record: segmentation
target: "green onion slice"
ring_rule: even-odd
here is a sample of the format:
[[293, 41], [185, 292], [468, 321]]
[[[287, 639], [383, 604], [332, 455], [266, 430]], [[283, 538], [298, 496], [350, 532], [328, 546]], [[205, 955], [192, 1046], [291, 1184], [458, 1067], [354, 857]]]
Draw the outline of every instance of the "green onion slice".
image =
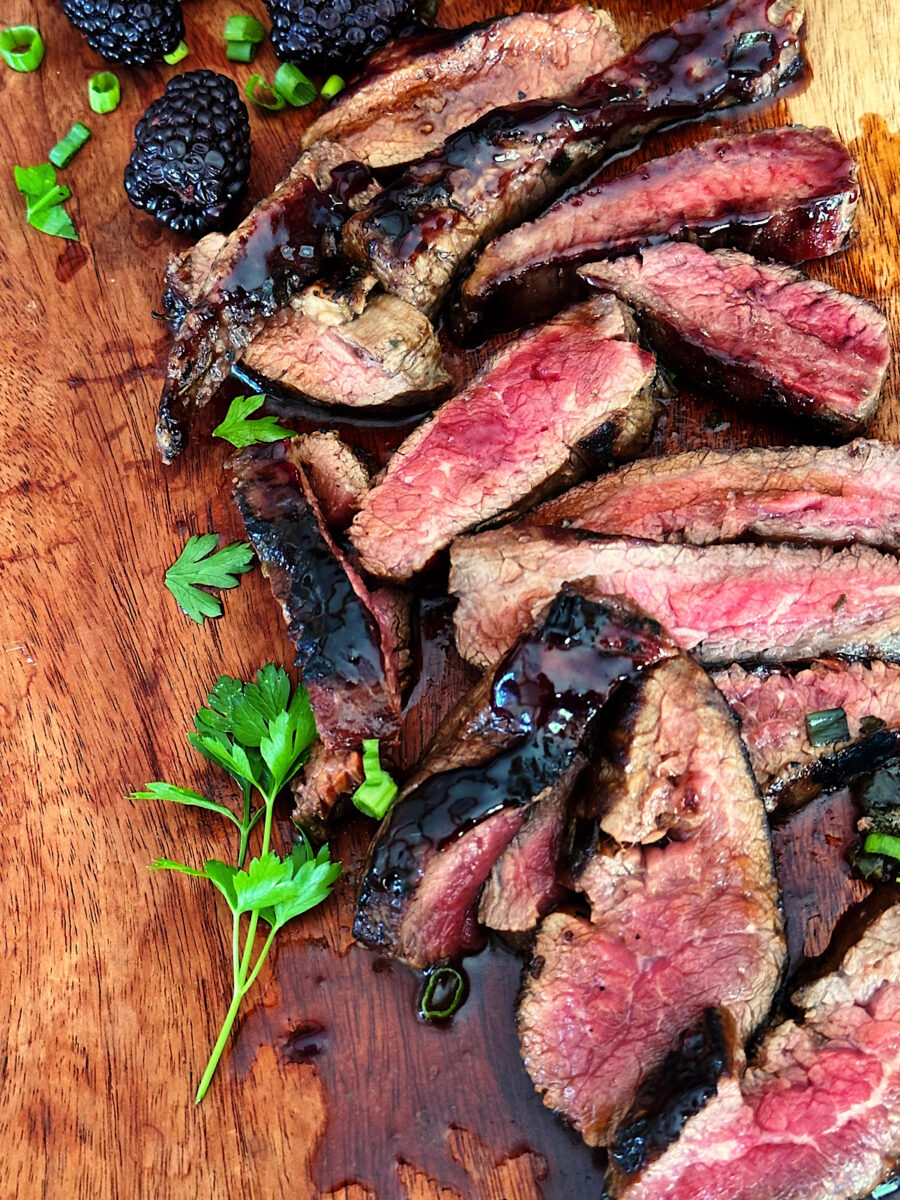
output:
[[452, 1016], [460, 1007], [465, 997], [466, 988], [464, 976], [456, 969], [447, 965], [434, 968], [427, 972], [418, 1007], [419, 1016], [425, 1020], [445, 1020]]
[[325, 99], [331, 99], [344, 89], [345, 85], [345, 81], [337, 74], [332, 74], [326, 81], [321, 88], [320, 95]]
[[226, 42], [248, 42], [256, 44], [262, 42], [265, 37], [265, 28], [257, 18], [247, 14], [234, 14], [227, 20], [224, 30], [224, 38]]
[[363, 741], [363, 760], [364, 780], [354, 793], [352, 799], [355, 806], [366, 815], [379, 820], [383, 818], [398, 792], [398, 787], [389, 774], [380, 767], [379, 739], [368, 739]]
[[186, 41], [180, 41], [174, 50], [168, 53], [163, 56], [165, 62], [170, 65], [175, 65], [187, 57], [190, 52]]
[[116, 109], [120, 101], [120, 85], [117, 76], [110, 72], [101, 72], [91, 77], [88, 83], [88, 93], [90, 106], [92, 110], [100, 114], [109, 113]]
[[64, 168], [91, 137], [91, 130], [80, 122], [76, 122], [71, 128], [68, 134], [55, 145], [49, 153], [48, 158], [53, 165], [59, 168]]
[[885, 833], [870, 833], [866, 838], [864, 844], [864, 853], [869, 854], [879, 854], [900, 860], [900, 837], [893, 836]]
[[284, 63], [278, 69], [274, 77], [274, 88], [291, 106], [300, 107], [307, 105], [316, 99], [318, 93], [315, 86], [309, 78], [292, 63]]
[[849, 730], [846, 715], [843, 707], [808, 713], [806, 717], [806, 723], [809, 740], [812, 746], [820, 746], [849, 740]]
[[0, 34], [0, 55], [10, 68], [20, 72], [31, 72], [38, 68], [44, 58], [45, 46], [38, 30], [29, 24], [4, 28]]
[[283, 96], [272, 88], [260, 74], [252, 74], [248, 80], [245, 89], [246, 98], [258, 107], [270, 111], [279, 111], [286, 106], [286, 101]]
[[31, 212], [28, 217], [29, 224], [45, 233], [75, 241], [80, 241], [70, 215], [58, 204], [51, 207]]
[[258, 48], [257, 44], [250, 41], [230, 41], [226, 43], [226, 56], [230, 61], [245, 62], [249, 62], [253, 61]]

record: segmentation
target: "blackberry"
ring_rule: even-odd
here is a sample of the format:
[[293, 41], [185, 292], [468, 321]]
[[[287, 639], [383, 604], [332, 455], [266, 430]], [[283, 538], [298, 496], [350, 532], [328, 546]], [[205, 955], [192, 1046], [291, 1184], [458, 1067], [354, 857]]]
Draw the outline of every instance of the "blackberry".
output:
[[334, 71], [348, 75], [374, 52], [415, 19], [416, 0], [264, 0], [272, 21], [271, 39], [279, 58], [296, 63], [309, 71], [327, 73]]
[[62, 8], [71, 22], [85, 37], [90, 47], [106, 59], [132, 66], [139, 66], [160, 60], [177, 47], [185, 32], [180, 0], [155, 0], [138, 3], [124, 3], [119, 0], [60, 0]]
[[233, 81], [206, 68], [175, 76], [168, 83], [164, 95], [152, 103], [135, 128], [135, 146], [125, 170], [124, 187], [133, 205], [143, 208], [175, 231], [199, 234], [221, 227], [228, 210], [245, 195], [249, 176], [250, 158], [248, 113]]

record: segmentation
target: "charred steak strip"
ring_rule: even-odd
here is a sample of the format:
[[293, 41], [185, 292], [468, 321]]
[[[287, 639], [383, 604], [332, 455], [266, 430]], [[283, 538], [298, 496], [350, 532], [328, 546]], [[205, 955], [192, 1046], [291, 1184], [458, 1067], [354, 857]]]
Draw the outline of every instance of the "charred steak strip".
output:
[[700, 1021], [708, 1008], [723, 1008], [743, 1043], [768, 1013], [783, 970], [785, 947], [765, 813], [731, 714], [701, 667], [680, 655], [653, 668], [612, 702], [620, 710], [614, 770], [606, 770], [599, 805], [604, 828], [615, 828], [615, 842], [603, 841], [577, 880], [591, 904], [591, 921], [561, 913], [545, 918], [536, 938], [532, 968], [526, 972], [518, 1019], [524, 1063], [547, 1105], [571, 1119], [589, 1145], [610, 1144], [620, 1119], [632, 1105], [643, 1082], [678, 1045], [681, 1035]]
[[365, 568], [378, 575], [405, 580], [428, 564], [457, 534], [510, 510], [561, 478], [571, 479], [579, 463], [579, 444], [589, 439], [596, 450], [602, 441], [617, 459], [638, 451], [648, 440], [657, 408], [651, 390], [656, 361], [630, 341], [622, 306], [586, 304], [576, 307], [504, 347], [463, 392], [447, 402], [409, 436], [391, 458], [386, 473], [364, 499], [350, 533]]
[[554, 103], [526, 102], [494, 110], [447, 139], [441, 152], [414, 165], [347, 224], [344, 247], [357, 261], [371, 264], [386, 288], [430, 314], [435, 312], [457, 276], [488, 241], [529, 216], [596, 168], [609, 152], [668, 122], [700, 117], [721, 107], [769, 97], [799, 69], [801, 9], [786, 0], [723, 0], [719, 4], [693, 12], [588, 80], [566, 100]]
[[292, 437], [286, 445], [286, 457], [302, 469], [313, 493], [318, 501], [326, 525], [332, 531], [345, 529], [358, 509], [362, 498], [371, 483], [369, 470], [357, 452], [342, 441], [334, 431], [314, 431]]
[[[479, 889], [499, 856], [521, 827], [529, 805], [571, 783], [581, 766], [580, 749], [595, 715], [622, 680], [673, 651], [655, 625], [615, 602], [595, 604], [568, 590], [556, 598], [542, 627], [522, 638], [485, 685], [475, 685], [475, 711], [457, 713], [450, 719], [454, 730], [467, 725], [474, 735], [455, 749], [450, 766], [429, 773], [428, 764], [395, 803], [373, 842], [361, 885], [354, 931], [358, 939], [387, 951], [411, 965], [423, 966], [471, 948], [476, 938], [475, 906]], [[445, 741], [439, 734], [436, 767], [447, 757]]]
[[636, 308], [640, 322], [663, 359], [700, 385], [727, 392], [744, 405], [772, 404], [786, 408], [796, 416], [847, 436], [863, 432], [874, 415], [891, 360], [886, 317], [869, 302], [809, 279], [793, 267], [758, 262], [746, 254], [724, 250], [709, 252], [690, 244], [674, 243], [645, 249], [636, 257], [579, 267], [579, 273], [595, 287], [612, 292]]
[[[813, 663], [809, 668], [793, 673], [769, 670], [748, 672], [736, 664], [712, 677], [740, 722], [742, 734], [754, 773], [770, 805], [795, 804], [813, 797], [818, 791], [837, 786], [856, 774], [872, 771], [897, 750], [900, 726], [900, 667], [881, 662], [845, 663], [830, 660]], [[811, 745], [807, 731], [806, 714], [843, 707], [851, 740], [840, 744]]]
[[736, 544], [699, 547], [604, 539], [578, 532], [513, 527], [459, 539], [451, 550], [450, 591], [460, 599], [455, 615], [457, 645], [462, 656], [479, 665], [493, 664], [539, 615], [564, 581], [584, 580], [590, 594], [628, 596], [670, 630], [677, 643], [711, 667], [737, 661], [798, 662], [828, 654], [853, 659], [871, 657], [900, 661], [900, 565], [895, 557], [859, 545], [841, 551]]
[[406, 163], [437, 150], [448, 136], [498, 106], [528, 99], [554, 98], [570, 93], [584, 78], [616, 60], [623, 52], [618, 35], [607, 13], [579, 6], [552, 13], [525, 12], [454, 30], [440, 30], [396, 41], [373, 55], [361, 77], [347, 88], [304, 134], [300, 145], [308, 147], [321, 137], [336, 140], [347, 153], [375, 169]]
[[537, 220], [510, 231], [489, 245], [461, 289], [461, 325], [468, 334], [477, 327], [479, 335], [540, 319], [578, 295], [577, 267], [590, 261], [632, 254], [641, 247], [663, 240], [692, 240], [709, 249], [726, 246], [753, 253], [757, 257], [793, 263], [832, 254], [844, 246], [854, 222], [859, 195], [855, 165], [845, 147], [828, 130], [790, 127], [713, 139], [643, 164], [630, 174], [609, 179], [557, 204]]
[[184, 437], [183, 425], [192, 406], [200, 407], [207, 403], [268, 317], [287, 304], [293, 295], [320, 273], [324, 259], [336, 250], [336, 238], [353, 205], [371, 194], [371, 176], [360, 163], [348, 162], [342, 150], [326, 142], [301, 155], [290, 176], [256, 207], [220, 247], [207, 276], [204, 291], [180, 325], [169, 359], [157, 424], [157, 442], [164, 461], [171, 462], [181, 450]]
[[881, 916], [846, 955], [837, 971], [798, 991], [792, 998], [803, 1014], [803, 1022], [785, 1021], [767, 1035], [743, 1078], [721, 1080], [716, 1097], [688, 1122], [679, 1139], [631, 1185], [616, 1191], [630, 1200], [773, 1200], [823, 1200], [824, 1196], [851, 1200], [865, 1195], [888, 1175], [900, 1154], [900, 908], [894, 906]]
[[702, 450], [634, 463], [546, 502], [524, 518], [528, 524], [579, 528], [610, 535], [698, 545], [741, 540], [782, 541], [804, 544], [843, 544], [857, 542], [900, 550], [900, 448], [862, 439], [834, 448], [800, 446], [782, 449]]

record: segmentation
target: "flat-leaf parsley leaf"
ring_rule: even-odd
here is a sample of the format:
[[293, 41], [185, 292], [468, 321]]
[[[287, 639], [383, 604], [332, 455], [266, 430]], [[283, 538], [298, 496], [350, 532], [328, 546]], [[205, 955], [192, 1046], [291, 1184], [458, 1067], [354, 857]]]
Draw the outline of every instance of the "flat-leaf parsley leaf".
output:
[[259, 443], [280, 441], [292, 436], [292, 431], [278, 426], [276, 417], [270, 415], [250, 421], [249, 416], [264, 404], [265, 396], [261, 394], [236, 397], [231, 403], [224, 419], [213, 431], [213, 435], [228, 441], [236, 448], [242, 448]]
[[239, 577], [251, 569], [254, 549], [247, 543], [234, 543], [215, 551], [220, 537], [215, 533], [191, 536], [176, 560], [166, 571], [165, 582], [179, 606], [189, 618], [201, 625], [206, 617], [219, 617], [222, 612], [222, 600], [200, 589], [206, 587], [229, 589], [238, 585]]

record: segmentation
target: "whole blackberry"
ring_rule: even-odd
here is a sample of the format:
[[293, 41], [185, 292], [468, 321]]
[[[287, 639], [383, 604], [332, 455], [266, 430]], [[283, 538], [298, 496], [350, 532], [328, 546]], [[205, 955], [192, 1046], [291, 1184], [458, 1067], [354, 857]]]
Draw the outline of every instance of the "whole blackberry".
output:
[[272, 21], [271, 39], [279, 58], [296, 63], [309, 71], [325, 73], [333, 71], [348, 75], [375, 51], [415, 18], [416, 0], [264, 0]]
[[71, 22], [85, 37], [90, 47], [108, 60], [132, 66], [140, 66], [159, 60], [175, 49], [184, 37], [184, 22], [179, 0], [155, 0], [138, 3], [124, 3], [119, 0], [60, 0], [62, 8]]
[[249, 125], [247, 110], [232, 80], [205, 68], [176, 76], [168, 82], [164, 95], [152, 103], [135, 128], [135, 145], [124, 175], [125, 190], [133, 204], [148, 211], [175, 231], [200, 234], [221, 227], [228, 210], [246, 194], [250, 166]]

